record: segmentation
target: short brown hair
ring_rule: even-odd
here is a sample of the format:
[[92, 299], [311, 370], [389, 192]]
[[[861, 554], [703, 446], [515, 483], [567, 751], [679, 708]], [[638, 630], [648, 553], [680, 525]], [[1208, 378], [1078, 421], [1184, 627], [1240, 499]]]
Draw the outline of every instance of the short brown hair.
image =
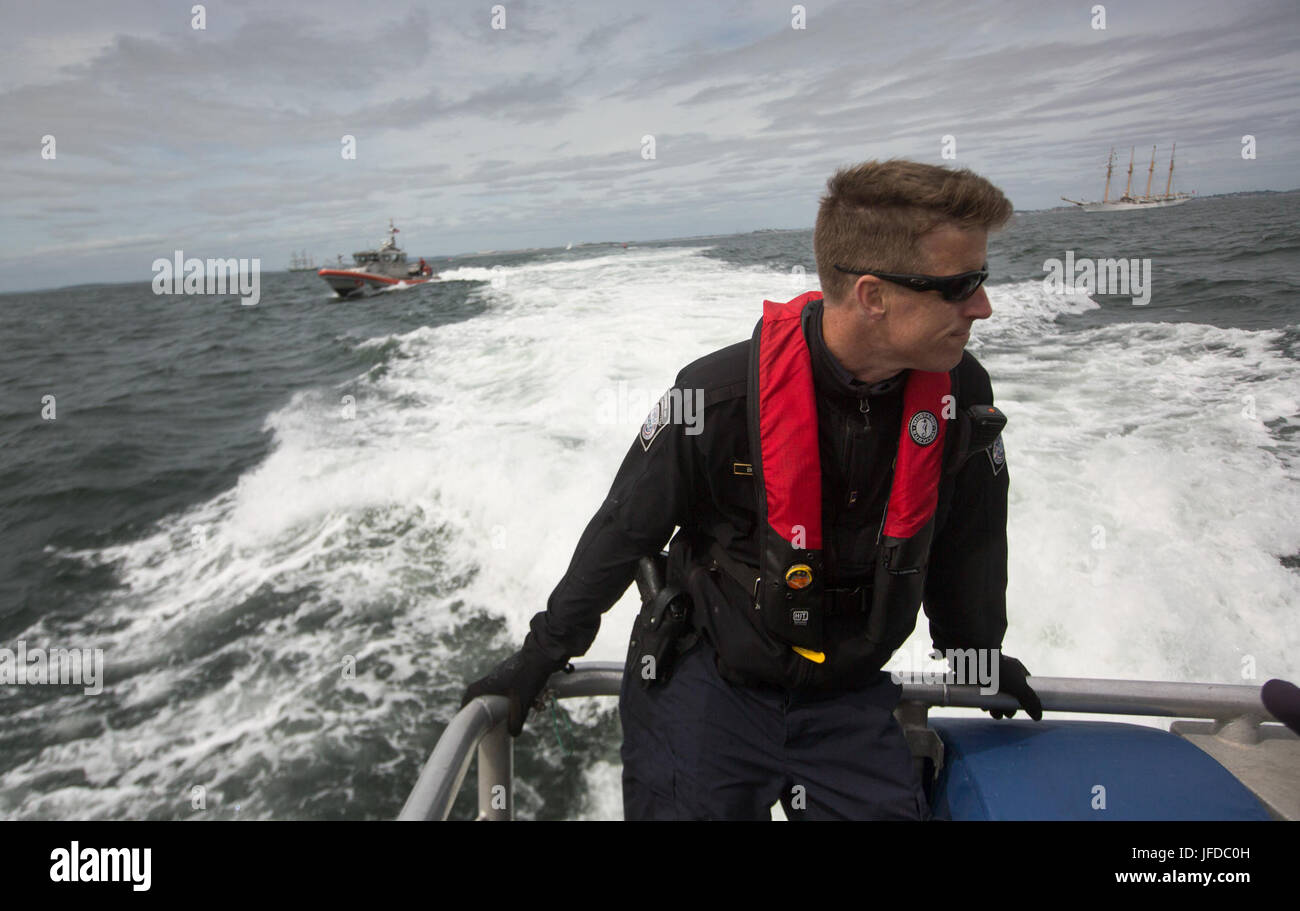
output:
[[1014, 209], [999, 188], [967, 169], [958, 170], [901, 159], [871, 161], [838, 170], [828, 181], [826, 195], [822, 197], [814, 232], [814, 254], [825, 299], [835, 302], [847, 295], [857, 277], [834, 270], [834, 263], [849, 268], [912, 273], [921, 269], [917, 245], [923, 236], [940, 225], [953, 223], [965, 229], [997, 230], [1009, 220]]

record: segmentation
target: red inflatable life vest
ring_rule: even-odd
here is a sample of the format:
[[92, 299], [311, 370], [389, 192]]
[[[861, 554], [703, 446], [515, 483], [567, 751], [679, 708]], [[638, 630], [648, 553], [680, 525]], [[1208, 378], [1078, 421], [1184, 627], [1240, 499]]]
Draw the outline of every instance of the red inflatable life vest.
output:
[[[821, 297], [820, 292], [810, 292], [785, 303], [764, 302], [764, 314], [755, 329], [749, 374], [749, 436], [755, 481], [759, 486], [759, 571], [754, 598], [768, 631], [814, 662], [823, 660], [824, 580], [821, 471], [817, 412], [811, 355], [802, 331], [802, 314], [806, 304]], [[907, 375], [897, 457], [879, 543], [867, 638], [883, 636], [887, 601], [898, 594], [895, 576], [916, 576], [905, 585], [918, 602], [931, 543], [949, 421], [956, 417], [950, 374], [912, 371]]]

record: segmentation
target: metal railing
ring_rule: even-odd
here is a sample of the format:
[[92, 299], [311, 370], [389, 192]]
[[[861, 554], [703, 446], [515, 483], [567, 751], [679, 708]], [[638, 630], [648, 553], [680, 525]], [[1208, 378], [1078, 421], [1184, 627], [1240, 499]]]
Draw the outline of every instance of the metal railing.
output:
[[[500, 696], [482, 696], [465, 706], [453, 719], [440, 738], [399, 815], [399, 820], [445, 820], [477, 751], [479, 819], [506, 820], [513, 818], [513, 741], [506, 730], [507, 700]], [[1273, 719], [1260, 700], [1260, 687], [1242, 685], [1154, 682], [1079, 678], [1030, 677], [1030, 681], [1045, 711], [1207, 719], [1220, 721], [1233, 738], [1247, 740], [1262, 721]], [[921, 684], [904, 683], [898, 713], [906, 728], [924, 730], [929, 707], [1021, 710], [1013, 696], [981, 693], [977, 685]], [[557, 698], [619, 695], [624, 666], [620, 663], [605, 662], [577, 665], [572, 673], [556, 673], [547, 684]]]

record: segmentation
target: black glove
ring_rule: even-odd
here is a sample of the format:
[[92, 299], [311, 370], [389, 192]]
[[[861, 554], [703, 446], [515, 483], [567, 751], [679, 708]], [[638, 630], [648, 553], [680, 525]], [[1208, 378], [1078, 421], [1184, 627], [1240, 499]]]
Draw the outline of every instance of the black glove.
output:
[[[1042, 716], [1041, 703], [1037, 695], [1027, 682], [1026, 678], [1031, 675], [1019, 660], [1004, 654], [999, 654], [999, 693], [1005, 693], [1016, 697], [1022, 707], [1033, 720], [1041, 722]], [[986, 709], [994, 719], [1004, 718], [1004, 710]], [[1005, 717], [1010, 718], [1015, 715], [1016, 709], [1005, 711]]]
[[520, 651], [505, 660], [486, 676], [469, 685], [462, 699], [461, 708], [480, 695], [499, 695], [507, 697], [509, 701], [507, 725], [510, 735], [516, 737], [520, 735], [527, 715], [552, 674], [566, 666], [566, 661], [557, 661], [547, 656], [526, 640]]

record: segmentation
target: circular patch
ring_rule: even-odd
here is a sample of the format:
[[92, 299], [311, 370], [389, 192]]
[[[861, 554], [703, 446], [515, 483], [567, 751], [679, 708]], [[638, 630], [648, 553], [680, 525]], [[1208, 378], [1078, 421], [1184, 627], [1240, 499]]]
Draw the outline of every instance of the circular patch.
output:
[[918, 411], [909, 422], [909, 433], [913, 442], [920, 446], [926, 446], [933, 442], [938, 436], [939, 427], [937, 418], [930, 411]]

